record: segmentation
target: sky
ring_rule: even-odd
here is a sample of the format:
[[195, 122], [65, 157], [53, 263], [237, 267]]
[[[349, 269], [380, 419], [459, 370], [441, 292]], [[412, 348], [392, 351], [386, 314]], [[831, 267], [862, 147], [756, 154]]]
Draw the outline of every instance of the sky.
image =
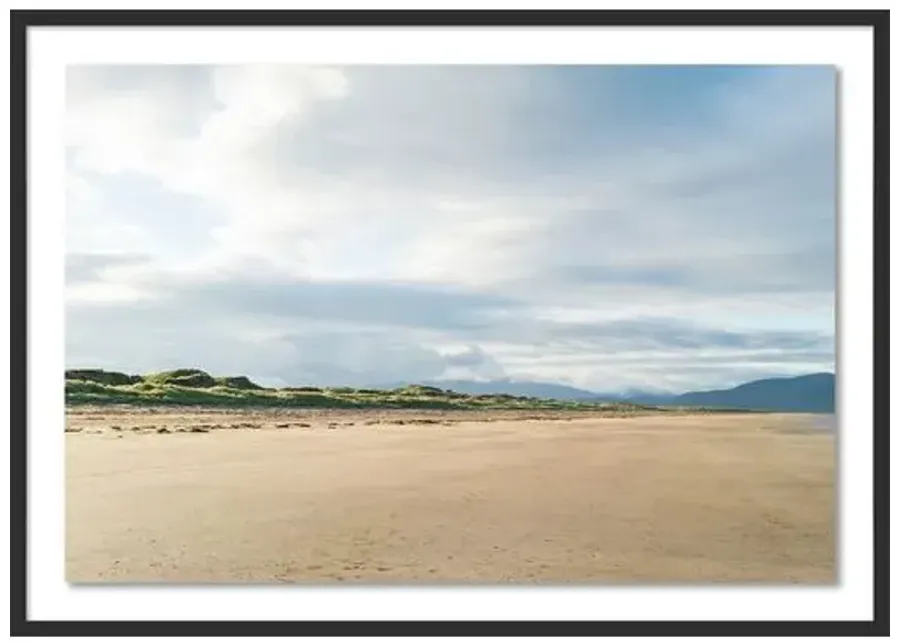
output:
[[367, 385], [447, 379], [508, 379], [563, 383], [596, 391], [681, 391], [732, 385], [762, 377], [834, 370], [836, 82], [834, 68], [821, 66], [356, 66], [240, 65], [71, 66], [67, 71], [66, 366], [95, 367], [136, 373], [195, 366], [217, 375], [245, 374], [267, 385], [339, 384]]

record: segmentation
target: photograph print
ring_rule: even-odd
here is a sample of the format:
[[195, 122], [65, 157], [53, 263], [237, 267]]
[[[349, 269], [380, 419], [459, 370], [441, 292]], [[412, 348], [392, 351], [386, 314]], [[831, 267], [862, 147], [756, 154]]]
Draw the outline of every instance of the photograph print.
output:
[[833, 585], [837, 582], [835, 364], [837, 69], [826, 65], [324, 65], [71, 64], [66, 71], [65, 108], [65, 572], [68, 583], [280, 583], [321, 585], [502, 584], [530, 585], [699, 584]]

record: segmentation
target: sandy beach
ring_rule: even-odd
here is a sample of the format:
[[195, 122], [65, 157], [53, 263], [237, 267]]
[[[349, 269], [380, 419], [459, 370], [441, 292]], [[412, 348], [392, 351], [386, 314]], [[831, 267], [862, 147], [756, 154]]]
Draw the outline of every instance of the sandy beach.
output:
[[503, 413], [481, 415], [434, 413], [139, 411], [72, 409], [67, 417], [67, 581], [92, 582], [520, 583], [701, 582], [831, 583], [835, 581], [834, 434], [810, 415], [746, 415], [648, 416], [625, 418]]

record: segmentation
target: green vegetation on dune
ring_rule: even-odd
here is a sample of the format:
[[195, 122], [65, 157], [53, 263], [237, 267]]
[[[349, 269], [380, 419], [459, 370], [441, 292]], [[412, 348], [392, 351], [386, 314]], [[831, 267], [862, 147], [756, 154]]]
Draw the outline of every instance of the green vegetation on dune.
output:
[[262, 387], [244, 376], [214, 377], [199, 369], [179, 369], [140, 376], [94, 369], [79, 369], [66, 371], [66, 403], [70, 405], [93, 404], [174, 405], [241, 407], [399, 409], [488, 410], [598, 410], [620, 413], [658, 411], [663, 409], [627, 403], [573, 401], [519, 397], [507, 394], [470, 395], [440, 389], [432, 386], [414, 385], [392, 390], [339, 387], [335, 388], [322, 388], [310, 386], [275, 389]]
[[112, 371], [105, 371], [101, 369], [77, 369], [66, 371], [66, 380], [76, 380], [96, 383], [105, 385], [118, 386], [136, 383], [142, 380], [141, 376], [134, 376]]
[[212, 388], [218, 384], [215, 378], [203, 371], [196, 369], [176, 369], [176, 370], [152, 373], [142, 377], [143, 381], [164, 386], [171, 386], [193, 388]]

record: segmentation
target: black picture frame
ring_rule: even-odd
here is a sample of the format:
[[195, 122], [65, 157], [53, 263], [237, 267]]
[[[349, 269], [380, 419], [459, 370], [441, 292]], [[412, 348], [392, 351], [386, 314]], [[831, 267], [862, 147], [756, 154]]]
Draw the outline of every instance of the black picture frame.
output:
[[[889, 11], [830, 10], [742, 11], [673, 10], [657, 11], [452, 10], [182, 11], [11, 11], [11, 202], [10, 218], [11, 264], [10, 435], [11, 457], [11, 634], [15, 636], [244, 636], [248, 635], [401, 636], [470, 636], [623, 635], [702, 636], [751, 635], [812, 636], [885, 635], [889, 633], [889, 82]], [[766, 26], [860, 26], [873, 28], [874, 96], [874, 347], [874, 453], [874, 618], [870, 621], [690, 621], [670, 622], [648, 621], [505, 621], [483, 622], [449, 621], [298, 621], [294, 622], [212, 621], [41, 621], [29, 619], [27, 600], [27, 374], [28, 370], [27, 213], [27, 29], [46, 26], [122, 27], [127, 26], [329, 26], [333, 27], [522, 26], [534, 27], [617, 26], [689, 26], [693, 27]]]

